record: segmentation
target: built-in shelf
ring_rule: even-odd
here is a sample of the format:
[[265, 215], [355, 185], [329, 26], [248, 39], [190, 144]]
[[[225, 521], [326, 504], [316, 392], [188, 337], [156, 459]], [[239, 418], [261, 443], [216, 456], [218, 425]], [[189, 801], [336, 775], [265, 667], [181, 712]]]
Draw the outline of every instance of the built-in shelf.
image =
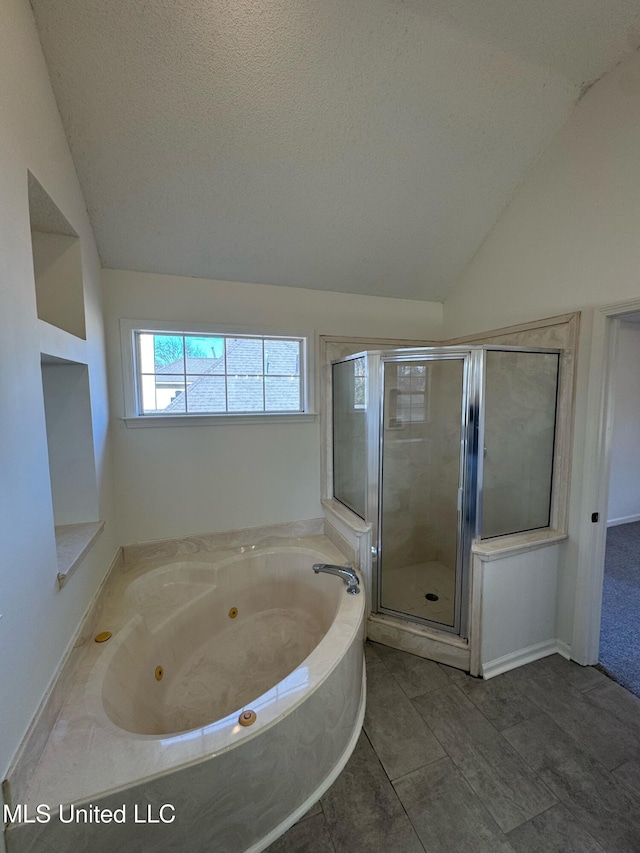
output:
[[58, 568], [57, 576], [59, 588], [63, 588], [68, 579], [90, 550], [103, 530], [105, 525], [104, 521], [97, 521], [75, 524], [61, 525], [55, 526], [55, 533]]
[[99, 518], [99, 500], [95, 461], [88, 365], [60, 360], [48, 361], [43, 359], [41, 367], [53, 511], [55, 526], [96, 522]]
[[38, 318], [79, 338], [86, 339], [86, 332], [81, 247], [79, 236], [55, 203], [34, 176], [28, 173], [28, 195], [37, 314]]
[[87, 364], [87, 341], [43, 320], [38, 319], [38, 332], [40, 351], [43, 363], [64, 363]]
[[30, 171], [28, 177], [28, 200], [41, 373], [51, 491], [51, 503], [55, 537], [59, 588], [63, 587], [74, 570], [82, 561], [104, 528], [104, 522], [99, 521], [99, 494], [96, 470], [85, 315], [81, 240], [68, 219]]

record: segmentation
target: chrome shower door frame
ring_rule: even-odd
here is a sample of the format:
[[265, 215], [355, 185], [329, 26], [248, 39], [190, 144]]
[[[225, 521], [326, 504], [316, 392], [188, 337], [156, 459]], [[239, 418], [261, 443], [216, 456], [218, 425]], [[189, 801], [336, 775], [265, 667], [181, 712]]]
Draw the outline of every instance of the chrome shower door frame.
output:
[[[482, 456], [478, 452], [482, 439], [481, 402], [483, 379], [483, 347], [450, 347], [407, 348], [366, 353], [367, 470], [366, 483], [366, 520], [372, 525], [372, 569], [374, 610], [467, 638], [469, 622], [469, 601], [472, 542], [478, 535], [478, 521], [480, 517], [480, 496], [478, 487], [482, 480]], [[451, 626], [386, 609], [381, 604], [381, 573], [384, 544], [381, 540], [383, 504], [382, 487], [383, 475], [384, 425], [384, 368], [386, 363], [420, 361], [438, 361], [461, 360], [463, 364], [459, 469], [454, 620]]]

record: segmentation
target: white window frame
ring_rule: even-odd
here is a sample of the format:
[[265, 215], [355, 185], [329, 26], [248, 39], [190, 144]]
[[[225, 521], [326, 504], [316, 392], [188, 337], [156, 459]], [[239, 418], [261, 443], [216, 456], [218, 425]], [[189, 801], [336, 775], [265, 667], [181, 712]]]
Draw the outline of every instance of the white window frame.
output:
[[[316, 420], [314, 377], [315, 332], [309, 331], [275, 329], [267, 327], [247, 327], [243, 326], [142, 320], [120, 319], [120, 329], [124, 400], [124, 421], [128, 427], [204, 425], [262, 422], [301, 422]], [[301, 343], [300, 373], [302, 412], [199, 413], [143, 414], [140, 400], [138, 358], [135, 336], [139, 333], [189, 335], [209, 335], [268, 338], [298, 339]]]

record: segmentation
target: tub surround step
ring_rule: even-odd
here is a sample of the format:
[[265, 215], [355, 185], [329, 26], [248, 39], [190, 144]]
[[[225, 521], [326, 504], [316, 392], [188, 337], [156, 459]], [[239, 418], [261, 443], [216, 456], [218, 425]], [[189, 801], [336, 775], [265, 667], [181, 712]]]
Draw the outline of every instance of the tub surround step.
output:
[[286, 540], [324, 534], [324, 517], [251, 528], [245, 528], [214, 533], [195, 534], [182, 537], [155, 540], [122, 546], [125, 564], [135, 563], [145, 560], [169, 559], [192, 555], [201, 552], [218, 552], [223, 549], [252, 546], [266, 543], [273, 540]]

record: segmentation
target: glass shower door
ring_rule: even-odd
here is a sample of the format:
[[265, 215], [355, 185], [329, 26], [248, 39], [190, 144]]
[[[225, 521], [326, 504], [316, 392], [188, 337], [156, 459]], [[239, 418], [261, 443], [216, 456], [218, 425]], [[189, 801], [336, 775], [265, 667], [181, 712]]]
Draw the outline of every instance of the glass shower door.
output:
[[381, 457], [379, 518], [378, 607], [380, 611], [431, 623], [440, 628], [455, 631], [459, 629], [461, 576], [461, 556], [460, 537], [462, 514], [465, 422], [464, 418], [465, 356], [445, 356], [383, 359], [382, 378]]

